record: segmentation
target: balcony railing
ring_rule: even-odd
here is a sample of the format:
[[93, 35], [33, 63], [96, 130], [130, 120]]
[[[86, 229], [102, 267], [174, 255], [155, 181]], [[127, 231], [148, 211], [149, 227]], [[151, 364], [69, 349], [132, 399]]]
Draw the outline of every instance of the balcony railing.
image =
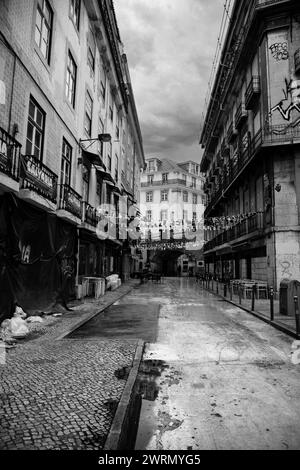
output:
[[84, 202], [83, 205], [83, 222], [84, 222], [94, 227], [96, 227], [99, 221], [99, 215], [97, 209], [86, 202]]
[[256, 102], [257, 98], [260, 96], [261, 90], [260, 81], [260, 77], [258, 76], [253, 76], [246, 90], [245, 97], [245, 109], [247, 110], [251, 110]]
[[168, 180], [162, 180], [149, 182], [145, 182], [141, 183], [141, 187], [155, 186], [170, 185], [178, 185], [187, 186], [187, 184], [186, 180], [182, 179], [170, 179]]
[[56, 203], [57, 199], [57, 182], [58, 178], [56, 174], [38, 159], [32, 155], [21, 156], [21, 162], [20, 175], [22, 180], [21, 185], [21, 189], [28, 189], [33, 191], [54, 203]]
[[82, 218], [82, 204], [81, 200], [82, 200], [81, 196], [70, 186], [66, 184], [62, 184], [64, 185], [61, 185], [59, 205], [59, 209], [65, 210], [69, 212], [80, 219]]
[[207, 205], [205, 213], [208, 214], [209, 212], [218, 201], [224, 192], [226, 192], [238, 175], [238, 174], [242, 172], [244, 168], [256, 153], [262, 145], [263, 141], [263, 135], [262, 131], [259, 131], [252, 140], [248, 139], [247, 145], [242, 148], [238, 148], [231, 159], [224, 165], [220, 177], [220, 187], [217, 193], [216, 192], [212, 193], [209, 204]]
[[19, 143], [13, 138], [3, 129], [0, 126], [0, 172], [4, 173], [8, 175], [15, 180], [18, 181], [19, 177], [19, 168], [20, 154], [21, 144]]
[[239, 221], [227, 229], [218, 234], [211, 240], [207, 242], [204, 246], [204, 252], [211, 250], [226, 243], [231, 242], [243, 236], [251, 234], [255, 232], [262, 233], [265, 225], [264, 222], [264, 212], [260, 211], [255, 213], [250, 214], [242, 220]]
[[243, 102], [241, 102], [238, 107], [235, 116], [235, 128], [238, 129], [240, 128], [243, 123], [247, 120], [248, 114], [248, 113]]

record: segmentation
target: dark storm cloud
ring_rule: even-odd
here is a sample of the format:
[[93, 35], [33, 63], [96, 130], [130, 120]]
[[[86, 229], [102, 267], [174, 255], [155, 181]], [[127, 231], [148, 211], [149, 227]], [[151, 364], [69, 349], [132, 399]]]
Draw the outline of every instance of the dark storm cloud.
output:
[[145, 152], [176, 159], [184, 157], [186, 159], [200, 155], [199, 141], [200, 123], [211, 65], [216, 45], [217, 35], [222, 14], [223, 0], [114, 0], [116, 13], [122, 38], [128, 58], [136, 102], [143, 135]]

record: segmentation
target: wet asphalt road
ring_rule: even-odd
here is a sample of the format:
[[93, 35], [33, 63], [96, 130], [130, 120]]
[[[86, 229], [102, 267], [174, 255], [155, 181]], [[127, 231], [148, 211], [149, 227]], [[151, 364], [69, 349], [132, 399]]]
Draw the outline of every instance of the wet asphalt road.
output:
[[[118, 330], [123, 313], [126, 324], [122, 334], [139, 337], [147, 341], [140, 374], [140, 387], [144, 395], [136, 445], [136, 449], [156, 449], [161, 450], [182, 449], [300, 449], [300, 367], [292, 364], [289, 356], [293, 339], [237, 308], [200, 288], [193, 279], [168, 278], [162, 284], [148, 283], [134, 290], [115, 305], [112, 311], [112, 326], [108, 326], [108, 335]], [[138, 311], [143, 318], [137, 322]], [[130, 322], [130, 311], [134, 321]]]

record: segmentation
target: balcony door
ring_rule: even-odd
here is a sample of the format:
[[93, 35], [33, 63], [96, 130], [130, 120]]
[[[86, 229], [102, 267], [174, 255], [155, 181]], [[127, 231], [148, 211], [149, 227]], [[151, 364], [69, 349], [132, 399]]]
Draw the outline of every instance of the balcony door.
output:
[[65, 139], [63, 139], [62, 150], [61, 166], [60, 181], [60, 197], [62, 200], [64, 193], [65, 185], [70, 186], [71, 180], [71, 176], [72, 154], [72, 148]]

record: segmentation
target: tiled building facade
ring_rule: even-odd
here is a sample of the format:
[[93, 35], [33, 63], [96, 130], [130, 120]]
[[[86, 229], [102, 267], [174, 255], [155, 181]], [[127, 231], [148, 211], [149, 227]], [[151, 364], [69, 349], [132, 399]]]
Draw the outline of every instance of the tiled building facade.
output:
[[122, 274], [129, 269], [125, 261], [124, 240], [119, 241], [113, 236], [107, 236], [105, 240], [98, 240], [96, 229], [101, 217], [101, 211], [97, 210], [100, 204], [110, 204], [110, 224], [118, 227], [118, 217], [122, 198], [122, 212], [137, 202], [140, 172], [144, 165], [143, 146], [126, 57], [119, 33], [112, 0], [31, 0], [24, 2], [1, 0], [0, 34], [0, 199], [9, 194], [22, 203], [57, 218], [74, 232], [77, 246], [75, 255], [74, 282], [79, 284], [82, 276], [105, 276], [113, 272]]
[[230, 22], [207, 111], [200, 141], [204, 150], [200, 169], [206, 172], [205, 190], [208, 200], [205, 216], [208, 229], [204, 253], [207, 272], [222, 278], [244, 278], [264, 281], [278, 289], [282, 279], [300, 279], [300, 91], [300, 6], [298, 1], [279, 0], [275, 1], [250, 0], [235, 2]]

